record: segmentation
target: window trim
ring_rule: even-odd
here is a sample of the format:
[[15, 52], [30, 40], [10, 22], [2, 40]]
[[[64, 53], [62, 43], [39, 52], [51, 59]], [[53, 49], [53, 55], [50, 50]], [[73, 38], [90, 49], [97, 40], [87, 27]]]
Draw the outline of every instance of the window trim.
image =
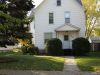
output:
[[69, 41], [69, 35], [64, 35], [64, 41]]
[[[48, 32], [44, 33], [44, 43], [46, 43], [46, 41], [53, 38], [53, 33], [51, 32]], [[51, 34], [51, 38], [45, 38], [45, 34]]]
[[[61, 1], [62, 0], [57, 0], [56, 4], [58, 5], [56, 6], [61, 6]], [[59, 1], [60, 3], [58, 3]]]
[[[65, 23], [71, 23], [71, 12], [69, 11], [65, 11], [64, 15], [65, 19], [64, 17], [65, 20]], [[66, 17], [67, 12], [68, 14], [69, 12], [68, 16], [69, 14], [69, 17]], [[66, 19], [69, 19], [69, 22], [66, 21]]]
[[[54, 24], [54, 13], [53, 12], [49, 12], [49, 24]], [[50, 17], [50, 14], [52, 14], [52, 17]], [[51, 23], [50, 19], [51, 20], [53, 21]], [[51, 18], [52, 18], [53, 19], [51, 19]]]

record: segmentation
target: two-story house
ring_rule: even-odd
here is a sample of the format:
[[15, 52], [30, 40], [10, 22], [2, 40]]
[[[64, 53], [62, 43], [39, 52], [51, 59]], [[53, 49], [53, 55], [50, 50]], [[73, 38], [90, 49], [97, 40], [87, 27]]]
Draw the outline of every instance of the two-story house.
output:
[[63, 49], [71, 49], [72, 47], [72, 40], [78, 37], [85, 37], [85, 16], [84, 9], [82, 5], [81, 0], [44, 0], [38, 7], [33, 10], [34, 11], [34, 15], [35, 19], [34, 20], [31, 24], [32, 25], [34, 25], [33, 40], [33, 44], [34, 42], [35, 46], [39, 47], [39, 49], [44, 49], [45, 47], [45, 43], [48, 39], [55, 38], [59, 38], [61, 40], [63, 45]]

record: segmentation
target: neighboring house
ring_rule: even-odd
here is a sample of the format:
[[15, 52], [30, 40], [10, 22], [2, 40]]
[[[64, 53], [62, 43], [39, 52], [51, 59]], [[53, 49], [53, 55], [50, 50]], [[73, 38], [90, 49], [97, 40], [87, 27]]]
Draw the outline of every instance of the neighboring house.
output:
[[97, 0], [97, 11], [100, 12], [100, 0]]
[[34, 25], [33, 32], [33, 43], [38, 47], [40, 48], [38, 49], [44, 49], [45, 47], [45, 43], [48, 39], [55, 38], [59, 38], [61, 40], [63, 45], [63, 49], [72, 49], [72, 40], [78, 37], [85, 37], [85, 17], [84, 8], [82, 6], [81, 0], [44, 0], [38, 7], [33, 10], [34, 11], [34, 15], [35, 19], [31, 24], [31, 26]]
[[96, 37], [91, 37], [90, 41], [91, 40], [92, 51], [100, 51], [100, 36]]

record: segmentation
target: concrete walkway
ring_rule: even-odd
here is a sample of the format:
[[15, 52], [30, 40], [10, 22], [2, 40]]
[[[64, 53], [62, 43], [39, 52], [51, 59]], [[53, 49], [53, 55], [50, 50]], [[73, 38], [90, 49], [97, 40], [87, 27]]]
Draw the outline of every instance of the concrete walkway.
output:
[[94, 72], [84, 72], [80, 71], [80, 69], [78, 67], [74, 57], [72, 56], [69, 56], [65, 57], [64, 69], [63, 72], [66, 73], [62, 75], [100, 75], [100, 74], [98, 74]]
[[98, 74], [94, 72], [81, 72], [77, 66], [76, 61], [75, 63], [74, 57], [70, 56], [69, 56], [65, 57], [65, 59], [64, 67], [63, 71], [34, 71], [30, 70], [28, 71], [24, 71], [12, 70], [14, 71], [8, 70], [0, 70], [0, 75], [100, 75], [100, 74]]
[[65, 71], [80, 71], [78, 67], [77, 66], [76, 61], [75, 63], [74, 57], [70, 56], [66, 56], [68, 57], [65, 57], [64, 70]]

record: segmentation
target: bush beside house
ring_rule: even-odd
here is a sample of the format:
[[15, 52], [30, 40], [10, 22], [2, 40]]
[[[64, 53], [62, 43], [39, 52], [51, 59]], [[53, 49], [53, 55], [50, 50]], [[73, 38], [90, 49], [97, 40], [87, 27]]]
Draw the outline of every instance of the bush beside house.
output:
[[77, 38], [74, 40], [73, 41], [72, 46], [73, 50], [72, 51], [74, 55], [86, 55], [89, 51], [90, 53], [90, 44], [88, 40], [84, 38], [80, 37], [78, 38]]
[[27, 54], [34, 55], [38, 55], [39, 54], [39, 50], [37, 46], [36, 48], [35, 46], [31, 44], [31, 45], [26, 46], [22, 46], [22, 49], [21, 47], [22, 52], [25, 56]]
[[46, 48], [46, 52], [49, 56], [50, 55], [56, 56], [63, 55], [62, 44], [61, 40], [57, 39], [58, 38], [54, 38], [49, 40], [46, 42], [46, 46], [45, 50]]

